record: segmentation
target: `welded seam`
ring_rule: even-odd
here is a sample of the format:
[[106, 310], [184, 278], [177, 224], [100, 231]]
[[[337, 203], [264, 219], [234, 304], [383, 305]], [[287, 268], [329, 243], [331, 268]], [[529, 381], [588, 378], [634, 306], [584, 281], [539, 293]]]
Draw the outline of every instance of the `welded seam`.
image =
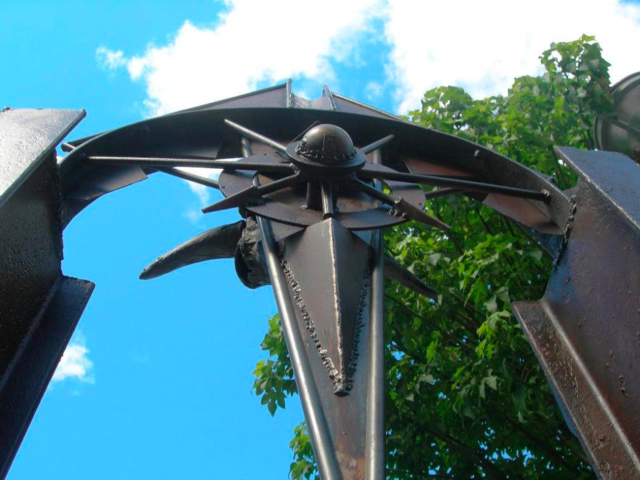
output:
[[353, 376], [356, 372], [360, 351], [360, 341], [365, 321], [364, 317], [367, 305], [367, 298], [370, 286], [372, 253], [368, 254], [367, 265], [360, 293], [354, 333], [354, 343], [352, 357], [345, 371], [341, 372], [337, 369], [326, 348], [322, 346], [316, 331], [316, 327], [302, 297], [302, 290], [292, 271], [289, 263], [281, 252], [279, 254], [281, 266], [289, 287], [293, 294], [293, 298], [304, 322], [305, 327], [314, 343], [318, 354], [329, 375], [334, 386], [334, 393], [346, 395], [353, 389]]
[[324, 365], [325, 366], [334, 385], [342, 380], [340, 373], [336, 368], [331, 358], [329, 357], [327, 349], [322, 346], [316, 331], [316, 327], [308, 311], [305, 303], [302, 297], [301, 287], [295, 278], [288, 262], [282, 253], [279, 254], [282, 269], [288, 284], [293, 294], [293, 298], [300, 312], [302, 318], [305, 324], [305, 328], [308, 332]]

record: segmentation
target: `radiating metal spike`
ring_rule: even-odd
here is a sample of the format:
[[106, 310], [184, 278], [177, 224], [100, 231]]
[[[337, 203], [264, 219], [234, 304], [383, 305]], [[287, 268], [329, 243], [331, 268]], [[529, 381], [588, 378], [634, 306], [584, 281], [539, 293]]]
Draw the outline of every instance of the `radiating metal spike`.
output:
[[393, 280], [399, 283], [405, 287], [425, 297], [434, 299], [437, 298], [437, 291], [423, 282], [414, 274], [391, 257], [385, 255], [384, 262], [384, 269], [385, 277]]
[[395, 198], [380, 191], [374, 187], [366, 183], [359, 180], [354, 180], [350, 184], [362, 191], [392, 207], [388, 214], [412, 220], [418, 221], [427, 225], [449, 231], [452, 227], [429, 215], [408, 202], [401, 198]]
[[216, 203], [202, 209], [202, 213], [207, 213], [242, 206], [252, 199], [261, 197], [264, 195], [304, 182], [305, 178], [299, 173], [283, 178], [262, 186], [253, 185]]
[[260, 171], [266, 173], [290, 173], [296, 170], [294, 166], [288, 163], [275, 163], [259, 162], [265, 157], [262, 155], [256, 155], [239, 161], [208, 159], [178, 158], [135, 157], [90, 156], [85, 158], [86, 161], [109, 165], [134, 165], [144, 167], [156, 168], [189, 167], [212, 168], [228, 170], [239, 170]]
[[392, 196], [388, 195], [374, 187], [360, 180], [356, 179], [351, 181], [351, 185], [367, 194], [372, 197], [390, 206], [395, 206], [395, 200]]
[[442, 229], [449, 232], [452, 228], [447, 224], [417, 208], [413, 205], [401, 198], [397, 198], [392, 209], [389, 213], [395, 216], [400, 216], [412, 220], [418, 221], [427, 225]]
[[321, 124], [320, 123], [320, 122], [316, 120], [309, 126], [305, 129], [292, 140], [292, 142], [298, 141], [302, 139], [306, 133], [314, 127]]
[[369, 169], [364, 169], [358, 172], [359, 177], [365, 179], [374, 179], [390, 180], [444, 187], [448, 187], [460, 189], [466, 191], [471, 191], [491, 193], [499, 193], [512, 196], [548, 202], [550, 197], [548, 191], [537, 191], [519, 188], [473, 181], [430, 175], [418, 175], [386, 170], [384, 171]]

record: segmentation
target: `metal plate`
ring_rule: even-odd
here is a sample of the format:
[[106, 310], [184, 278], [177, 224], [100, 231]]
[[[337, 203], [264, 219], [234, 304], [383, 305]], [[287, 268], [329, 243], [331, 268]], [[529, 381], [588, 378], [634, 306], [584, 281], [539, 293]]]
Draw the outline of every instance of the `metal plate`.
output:
[[11, 196], [34, 171], [51, 151], [85, 115], [84, 110], [10, 109], [0, 112], [0, 206]]
[[556, 264], [544, 298], [538, 302], [517, 302], [512, 306], [551, 384], [568, 421], [573, 427], [600, 478], [613, 479], [640, 479], [640, 428], [640, 309], [640, 167], [621, 154], [564, 148], [558, 150], [562, 159], [574, 167], [581, 178], [575, 193], [573, 213], [565, 241], [565, 247]]

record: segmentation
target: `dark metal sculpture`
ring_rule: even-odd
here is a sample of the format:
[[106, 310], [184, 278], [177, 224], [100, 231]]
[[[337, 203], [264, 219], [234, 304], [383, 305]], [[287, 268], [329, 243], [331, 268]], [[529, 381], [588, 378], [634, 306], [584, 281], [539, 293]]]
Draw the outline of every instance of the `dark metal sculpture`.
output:
[[613, 114], [597, 116], [594, 128], [594, 139], [598, 150], [615, 151], [622, 153], [640, 163], [640, 72], [636, 72], [622, 79], [611, 88], [611, 94], [613, 101]]
[[[551, 382], [595, 469], [606, 478], [640, 478], [639, 443], [635, 421], [638, 412], [636, 345], [640, 330], [638, 259], [628, 255], [640, 251], [640, 208], [637, 196], [640, 174], [624, 156], [564, 150], [559, 153], [584, 176], [577, 192], [562, 192], [547, 178], [479, 145], [417, 126], [325, 90], [321, 99], [310, 102], [293, 94], [288, 84], [146, 121], [62, 145], [68, 155], [56, 166], [52, 149], [74, 122], [68, 121], [31, 153], [22, 153], [34, 172], [20, 165], [17, 175], [1, 177], [12, 190], [5, 196], [19, 207], [0, 204], [0, 216], [13, 216], [14, 231], [2, 225], [1, 250], [12, 253], [10, 243], [41, 235], [42, 225], [28, 222], [38, 213], [20, 211], [20, 201], [45, 181], [34, 173], [43, 169], [51, 179], [51, 195], [34, 203], [48, 212], [51, 245], [58, 245], [62, 229], [80, 211], [102, 195], [160, 172], [219, 189], [226, 198], [204, 209], [204, 213], [237, 207], [245, 220], [204, 232], [156, 260], [142, 272], [141, 279], [153, 278], [189, 264], [222, 257], [234, 257], [239, 278], [251, 288], [272, 284], [320, 474], [324, 480], [385, 479], [383, 281], [384, 275], [430, 298], [436, 292], [383, 252], [381, 229], [415, 219], [441, 231], [444, 242], [449, 226], [424, 212], [425, 199], [446, 195], [468, 195], [531, 229], [558, 262], [545, 300], [514, 307]], [[60, 247], [38, 259], [24, 248], [12, 257], [20, 265], [33, 256], [33, 270], [2, 270], [0, 282], [0, 422], [11, 416], [16, 427], [0, 432], [0, 475], [4, 475], [90, 292], [88, 284], [71, 280], [65, 291], [59, 269]], [[626, 249], [617, 253], [625, 291], [606, 292], [601, 303], [593, 299], [593, 274], [605, 274], [581, 259], [597, 257], [610, 237], [607, 228], [615, 228], [618, 245]], [[38, 350], [37, 328], [45, 319], [33, 306], [54, 316], [50, 327], [61, 330], [40, 359], [22, 361], [21, 352]], [[0, 116], [12, 128], [46, 138], [32, 123], [19, 120], [35, 111], [8, 111]], [[19, 378], [31, 388], [23, 390], [11, 384], [11, 368], [35, 360], [43, 373], [28, 372]], [[616, 355], [624, 347], [623, 359], [601, 371], [590, 365], [602, 359], [596, 349], [604, 343]], [[3, 301], [10, 289], [6, 279], [24, 285], [14, 302], [30, 301], [30, 310]], [[222, 169], [217, 181], [175, 169], [188, 166]], [[44, 281], [40, 271], [47, 262], [53, 264], [51, 278]], [[577, 392], [588, 399], [589, 410], [570, 396]], [[626, 181], [616, 182], [610, 173], [623, 169]], [[585, 331], [599, 333], [598, 342], [585, 337]], [[594, 167], [596, 162], [609, 162], [606, 169]], [[615, 398], [624, 384], [624, 399]], [[419, 185], [435, 187], [426, 193]], [[17, 395], [10, 405], [3, 399]], [[63, 115], [45, 111], [40, 115]]]

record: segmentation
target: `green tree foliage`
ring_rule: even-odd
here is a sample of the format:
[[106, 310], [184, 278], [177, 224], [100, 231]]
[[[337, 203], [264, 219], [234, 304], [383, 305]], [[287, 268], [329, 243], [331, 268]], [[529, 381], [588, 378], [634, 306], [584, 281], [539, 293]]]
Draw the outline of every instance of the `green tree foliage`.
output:
[[[428, 211], [454, 227], [450, 235], [412, 223], [385, 231], [386, 250], [440, 293], [435, 303], [391, 282], [385, 283], [387, 396], [386, 407], [388, 477], [395, 479], [449, 478], [517, 478], [574, 479], [594, 477], [580, 446], [566, 425], [543, 374], [510, 309], [511, 301], [541, 298], [552, 267], [551, 259], [516, 224], [465, 196], [455, 196], [430, 201]], [[608, 65], [593, 37], [584, 36], [575, 42], [554, 44], [540, 56], [545, 74], [516, 78], [507, 95], [476, 100], [459, 87], [438, 87], [425, 93], [421, 109], [409, 112], [409, 121], [478, 142], [554, 178], [561, 188], [571, 187], [573, 174], [552, 154], [554, 144], [593, 149], [592, 129], [595, 115], [610, 110]], [[257, 364], [255, 389], [273, 414], [296, 389], [277, 316], [272, 318], [263, 346], [270, 358]], [[291, 446], [295, 455], [290, 474], [293, 479], [318, 478], [304, 422], [296, 430]]]

